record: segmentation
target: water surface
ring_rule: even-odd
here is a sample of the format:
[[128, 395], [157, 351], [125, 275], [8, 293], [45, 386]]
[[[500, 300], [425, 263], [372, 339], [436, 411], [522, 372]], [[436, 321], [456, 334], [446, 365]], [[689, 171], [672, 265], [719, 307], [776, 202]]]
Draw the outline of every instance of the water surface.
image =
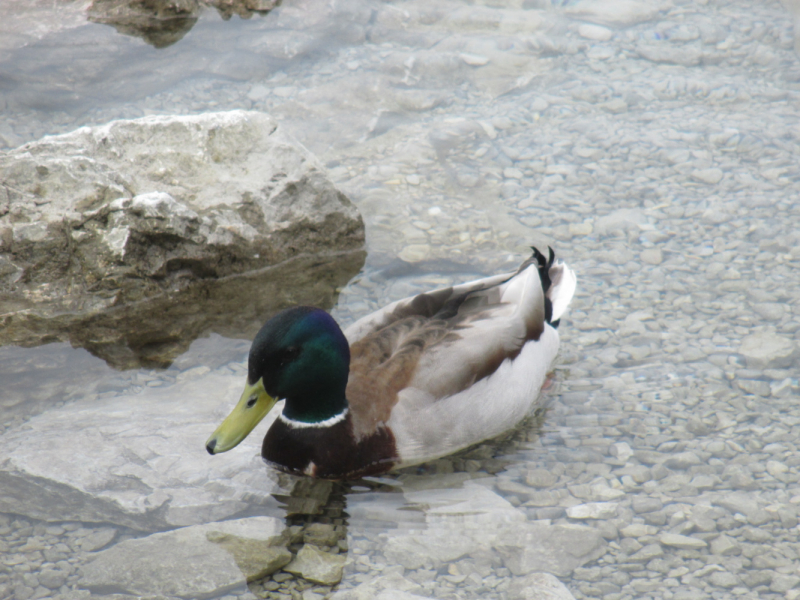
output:
[[[432, 552], [419, 565], [403, 566], [402, 546], [415, 533], [446, 537], [461, 525], [485, 535], [500, 520], [585, 525], [599, 531], [607, 545], [602, 557], [558, 576], [576, 598], [795, 598], [800, 584], [797, 515], [800, 508], [798, 379], [800, 251], [797, 226], [800, 210], [798, 61], [789, 14], [780, 2], [717, 1], [508, 3], [321, 1], [287, 1], [269, 13], [225, 20], [208, 8], [178, 42], [160, 49], [106, 25], [88, 23], [76, 3], [14, 5], [0, 48], [0, 146], [8, 147], [91, 124], [152, 114], [186, 114], [240, 108], [268, 111], [326, 164], [332, 179], [360, 208], [367, 226], [367, 262], [362, 272], [340, 291], [332, 313], [345, 325], [393, 299], [516, 266], [532, 244], [552, 246], [579, 274], [578, 294], [561, 326], [562, 348], [544, 410], [508, 438], [406, 473], [333, 489], [290, 492], [252, 500], [244, 514], [272, 515], [293, 524], [317, 520], [347, 531], [336, 547], [349, 558], [340, 590], [394, 576], [413, 583], [412, 593], [431, 598], [513, 598], [511, 563], [496, 551]], [[116, 371], [88, 353], [65, 344], [0, 349], [3, 429], [12, 432], [34, 417], [81, 402], [99, 406], [120, 398], [141, 398], [207, 370], [224, 381], [241, 379], [248, 343], [213, 334], [198, 340], [169, 368]], [[0, 520], [0, 549], [13, 558], [0, 576], [0, 596], [14, 598], [83, 596], [78, 568], [96, 551], [144, 533], [115, 523], [51, 522], [12, 514]], [[231, 593], [245, 597], [325, 597], [331, 589], [283, 575]], [[63, 580], [39, 576], [44, 570], [64, 573]], [[485, 504], [457, 508], [472, 498]]]

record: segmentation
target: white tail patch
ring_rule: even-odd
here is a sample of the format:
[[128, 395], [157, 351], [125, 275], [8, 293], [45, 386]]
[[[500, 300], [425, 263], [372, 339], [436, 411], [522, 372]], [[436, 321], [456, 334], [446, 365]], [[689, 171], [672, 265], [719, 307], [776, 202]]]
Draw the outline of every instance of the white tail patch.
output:
[[551, 301], [552, 309], [552, 315], [551, 319], [554, 321], [560, 319], [565, 313], [572, 299], [576, 289], [577, 279], [574, 271], [563, 262], [559, 261], [551, 267], [549, 273], [551, 280], [551, 286], [547, 294]]

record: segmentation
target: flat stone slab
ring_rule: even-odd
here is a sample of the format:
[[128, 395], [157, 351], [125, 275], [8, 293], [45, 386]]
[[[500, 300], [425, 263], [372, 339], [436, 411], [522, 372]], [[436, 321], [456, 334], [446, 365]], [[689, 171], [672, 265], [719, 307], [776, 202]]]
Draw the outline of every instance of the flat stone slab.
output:
[[291, 553], [281, 544], [284, 525], [281, 520], [270, 517], [254, 517], [243, 519], [197, 525], [126, 541], [98, 553], [95, 559], [82, 567], [80, 586], [101, 593], [119, 592], [138, 595], [161, 595], [185, 598], [203, 598], [217, 596], [251, 581], [265, 577], [285, 566], [291, 559]]
[[48, 521], [69, 520], [112, 523], [150, 532], [230, 518], [249, 506], [249, 497], [263, 504], [278, 487], [278, 474], [264, 464], [260, 456], [261, 439], [281, 408], [277, 407], [237, 448], [221, 456], [209, 456], [203, 443], [239, 397], [244, 378], [224, 367], [204, 374], [193, 374], [170, 385], [98, 400], [94, 395], [37, 416], [0, 436], [0, 512], [8, 512]]
[[657, 538], [661, 544], [684, 549], [698, 549], [707, 547], [709, 545], [704, 540], [688, 536], [678, 534], [664, 533]]

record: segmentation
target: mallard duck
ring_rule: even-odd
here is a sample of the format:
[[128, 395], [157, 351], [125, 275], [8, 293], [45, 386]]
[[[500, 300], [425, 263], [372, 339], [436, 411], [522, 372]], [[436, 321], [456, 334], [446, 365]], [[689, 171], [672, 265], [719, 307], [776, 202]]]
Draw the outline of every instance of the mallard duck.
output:
[[576, 284], [575, 273], [549, 250], [548, 259], [534, 248], [532, 256], [515, 271], [429, 292], [395, 302], [355, 322], [343, 332], [327, 311], [305, 305], [284, 310], [270, 319], [255, 336], [249, 355], [247, 382], [238, 404], [206, 443], [210, 455], [228, 451], [242, 441], [281, 398], [286, 402], [263, 440], [262, 457], [279, 470], [315, 477], [341, 480], [373, 475], [435, 459], [494, 437], [514, 427], [530, 412], [559, 347], [558, 323], [570, 303]]

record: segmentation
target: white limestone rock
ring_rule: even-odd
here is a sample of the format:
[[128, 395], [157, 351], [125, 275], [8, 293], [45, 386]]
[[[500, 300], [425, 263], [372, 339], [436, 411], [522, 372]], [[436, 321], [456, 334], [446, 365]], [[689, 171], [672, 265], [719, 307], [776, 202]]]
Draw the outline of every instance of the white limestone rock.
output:
[[0, 192], [0, 260], [5, 266], [0, 275], [0, 292], [19, 299], [53, 303], [68, 309], [88, 294], [117, 300], [135, 299], [186, 286], [187, 281], [240, 273], [280, 262], [298, 254], [348, 250], [362, 247], [365, 233], [361, 216], [349, 200], [332, 185], [314, 156], [284, 133], [275, 120], [262, 112], [234, 111], [188, 116], [151, 116], [82, 128], [63, 135], [49, 136], [0, 154], [0, 178], [5, 184]]

